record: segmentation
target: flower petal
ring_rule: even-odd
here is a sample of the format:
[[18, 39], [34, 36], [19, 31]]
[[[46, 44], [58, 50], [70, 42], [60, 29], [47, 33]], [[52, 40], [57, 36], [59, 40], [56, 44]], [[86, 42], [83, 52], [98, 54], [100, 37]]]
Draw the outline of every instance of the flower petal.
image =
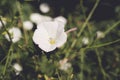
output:
[[58, 26], [56, 37], [60, 36], [62, 32], [66, 31], [64, 29], [64, 25], [59, 23], [58, 22], [59, 28]]
[[42, 22], [42, 15], [41, 15], [38, 13], [32, 13], [30, 16], [30, 20], [35, 23], [38, 24]]
[[38, 46], [43, 50], [46, 52], [48, 52], [52, 51], [56, 49], [56, 45], [52, 45], [45, 47], [47, 46], [42, 46], [39, 44]]
[[39, 47], [46, 52], [48, 52], [53, 50], [57, 47], [52, 45], [49, 43], [49, 37], [48, 33], [44, 27], [39, 27], [39, 29], [36, 29], [33, 36], [33, 41], [37, 44], [38, 44]]
[[49, 21], [51, 22], [44, 22], [38, 25], [37, 28], [39, 28], [44, 27], [48, 33], [51, 38], [56, 38], [56, 37], [58, 26], [57, 22], [53, 22]]
[[67, 22], [67, 19], [66, 18], [62, 16], [57, 16], [59, 17], [54, 18], [54, 21], [57, 21], [64, 24], [65, 26]]
[[67, 40], [67, 34], [64, 32], [62, 32], [61, 35], [58, 36], [57, 41], [56, 43], [57, 47], [61, 47]]
[[[15, 27], [13, 27], [9, 29], [9, 32], [11, 35], [13, 43], [15, 43], [20, 40], [20, 39], [22, 36], [22, 34], [19, 28]], [[9, 34], [5, 34], [5, 38], [9, 41], [10, 41], [10, 39], [8, 35]]]

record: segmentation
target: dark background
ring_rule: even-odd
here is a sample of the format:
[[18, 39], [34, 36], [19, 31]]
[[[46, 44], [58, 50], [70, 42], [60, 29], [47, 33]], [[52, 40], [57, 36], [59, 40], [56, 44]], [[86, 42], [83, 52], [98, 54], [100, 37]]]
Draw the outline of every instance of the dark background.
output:
[[[54, 15], [52, 16], [56, 16], [54, 17], [61, 15], [65, 16], [66, 17], [67, 17], [69, 13], [74, 13], [76, 9], [77, 4], [79, 7], [80, 1], [81, 0], [34, 0], [31, 4], [35, 6], [36, 8], [37, 9], [39, 5], [40, 4], [44, 2], [49, 4], [52, 8], [54, 12]], [[94, 11], [94, 15], [92, 19], [94, 19], [98, 21], [99, 21], [105, 20], [112, 19], [114, 18], [116, 14], [115, 15], [115, 10], [116, 6], [120, 5], [120, 0], [100, 0], [100, 2], [95, 12]], [[94, 5], [94, 3], [97, 1], [95, 0], [90, 1], [92, 0], [83, 0], [83, 5], [86, 9], [87, 7], [86, 15], [88, 15]], [[64, 7], [64, 13], [61, 13], [61, 9], [63, 9]], [[35, 2], [38, 1], [38, 3]]]

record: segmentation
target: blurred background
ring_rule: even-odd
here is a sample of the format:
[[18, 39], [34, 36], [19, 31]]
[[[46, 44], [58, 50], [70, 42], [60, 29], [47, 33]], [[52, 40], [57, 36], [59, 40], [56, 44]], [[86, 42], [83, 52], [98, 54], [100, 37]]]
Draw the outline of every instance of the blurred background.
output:
[[[120, 0], [9, 0], [0, 0], [0, 80], [120, 80]], [[77, 28], [77, 29], [67, 34], [68, 37], [66, 42], [63, 47], [55, 49], [55, 50], [47, 53], [42, 50], [33, 42], [32, 37], [37, 26], [39, 22], [40, 23], [53, 20], [59, 17], [65, 24], [65, 30], [67, 31], [70, 29]], [[10, 34], [9, 29], [14, 27], [20, 29], [21, 33], [21, 37], [19, 41], [15, 42], [10, 42], [10, 39], [5, 38], [5, 34]], [[24, 22], [29, 21], [30, 23], [26, 29]], [[35, 15], [34, 17], [31, 15]]]

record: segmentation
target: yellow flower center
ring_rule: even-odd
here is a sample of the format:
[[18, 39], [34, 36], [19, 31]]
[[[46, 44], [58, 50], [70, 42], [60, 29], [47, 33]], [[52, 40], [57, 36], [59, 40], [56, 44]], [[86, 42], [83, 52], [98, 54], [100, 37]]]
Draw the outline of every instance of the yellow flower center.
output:
[[55, 39], [51, 38], [50, 39], [49, 41], [51, 45], [55, 44], [56, 43]]

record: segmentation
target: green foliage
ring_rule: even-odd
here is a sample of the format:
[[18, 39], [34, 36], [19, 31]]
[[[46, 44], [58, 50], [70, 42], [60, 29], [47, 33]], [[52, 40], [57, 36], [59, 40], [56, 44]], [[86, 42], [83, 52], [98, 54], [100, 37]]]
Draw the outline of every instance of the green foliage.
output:
[[[32, 39], [33, 33], [34, 33], [34, 29], [30, 31], [27, 31], [23, 29], [22, 21], [29, 20], [30, 13], [31, 14], [34, 6], [29, 3], [30, 1], [25, 0], [22, 2], [20, 2], [16, 0], [1, 0], [0, 3], [0, 17], [2, 22], [4, 20], [8, 23], [5, 25], [1, 25], [3, 26], [0, 30], [0, 80], [119, 80], [120, 78], [120, 30], [119, 32], [120, 26], [120, 6], [116, 6], [115, 11], [116, 15], [113, 19], [107, 20], [97, 21], [93, 19], [91, 19], [94, 14], [94, 12], [99, 4], [99, 0], [90, 0], [91, 3], [95, 2], [92, 9], [88, 15], [86, 15], [86, 14], [88, 7], [85, 7], [83, 3], [81, 3], [85, 0], [79, 0], [81, 1], [80, 6], [76, 5], [77, 7], [75, 12], [69, 14], [67, 17], [68, 22], [65, 28], [67, 30], [76, 26], [77, 30], [70, 33], [68, 33], [68, 37], [67, 41], [64, 46], [51, 52], [47, 53], [38, 48], [34, 43]], [[22, 36], [21, 40], [16, 43], [13, 43], [7, 40], [4, 36], [4, 32], [8, 33], [7, 32], [9, 28], [13, 27], [14, 26], [19, 27], [22, 32]], [[68, 59], [68, 61], [71, 65], [71, 67], [66, 70], [60, 70], [60, 60], [65, 60], [63, 59]], [[14, 62], [15, 63], [19, 63], [22, 67], [23, 69], [18, 76], [16, 73], [13, 67]], [[104, 36], [103, 38], [99, 37], [98, 39], [97, 31], [99, 31], [103, 32]], [[88, 38], [89, 42], [88, 44], [83, 44], [85, 43], [81, 40], [85, 37], [86, 37]], [[50, 15], [55, 12], [54, 11], [50, 13]], [[36, 25], [34, 25], [34, 28], [36, 28]], [[82, 9], [80, 10], [77, 9]], [[35, 11], [38, 12], [40, 11]]]

